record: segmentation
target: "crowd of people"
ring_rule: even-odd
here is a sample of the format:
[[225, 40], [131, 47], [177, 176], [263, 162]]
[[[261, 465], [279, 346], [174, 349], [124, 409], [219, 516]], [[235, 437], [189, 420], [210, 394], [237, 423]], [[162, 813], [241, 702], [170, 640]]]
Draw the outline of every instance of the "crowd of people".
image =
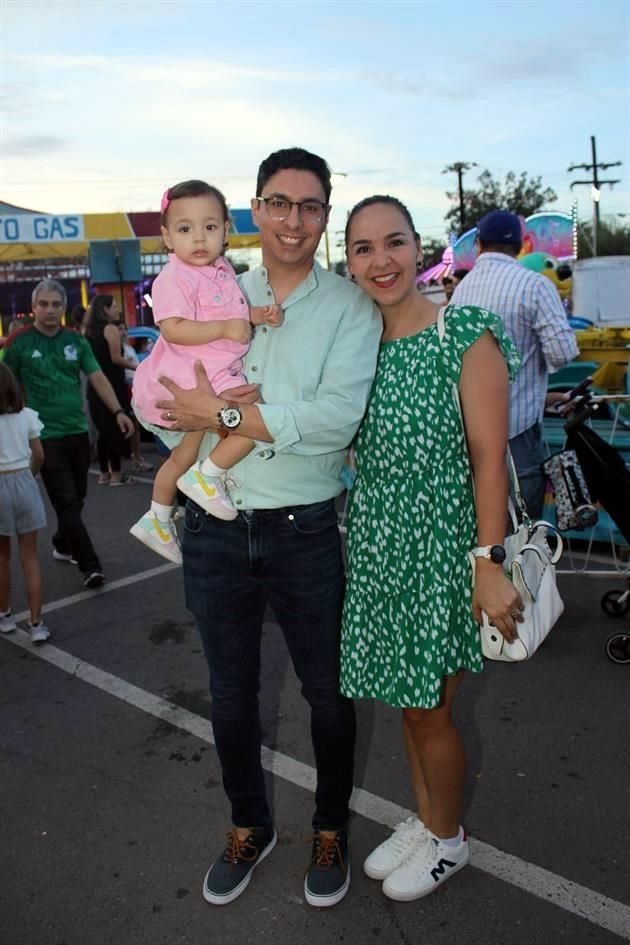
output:
[[[229, 217], [223, 194], [204, 182], [188, 180], [168, 189], [162, 201], [162, 232], [171, 256], [153, 295], [162, 336], [141, 367], [124, 351], [115, 300], [100, 295], [78, 331], [61, 323], [67, 302], [63, 285], [46, 279], [33, 291], [33, 326], [10, 339], [0, 377], [0, 565], [9, 575], [10, 537], [17, 535], [26, 579], [33, 642], [45, 641], [36, 547], [43, 511], [33, 500], [38, 469], [57, 517], [52, 553], [59, 560], [77, 563], [88, 589], [102, 585], [104, 573], [81, 516], [91, 455], [80, 378], [87, 376], [89, 406], [98, 432], [100, 483], [125, 484], [120, 462], [136, 432], [124, 386], [125, 372], [133, 372], [133, 413], [165, 442], [172, 456], [156, 479], [151, 508], [130, 531], [160, 554], [182, 563], [186, 605], [195, 618], [209, 671], [214, 736], [231, 817], [224, 845], [206, 872], [202, 888], [206, 901], [223, 906], [241, 895], [278, 840], [261, 764], [260, 649], [265, 607], [272, 606], [307, 703], [317, 773], [310, 856], [304, 880], [304, 899], [314, 907], [334, 906], [348, 893], [351, 876], [349, 824], [356, 734], [354, 698], [374, 698], [399, 709], [416, 812], [368, 855], [363, 868], [389, 899], [408, 901], [426, 896], [466, 865], [470, 856], [461, 811], [467, 757], [451, 712], [464, 674], [483, 670], [478, 626], [483, 610], [508, 641], [515, 638], [524, 605], [497, 558], [505, 536], [508, 483], [505, 456], [510, 442], [532, 518], [540, 513], [540, 428], [548, 374], [576, 356], [575, 339], [551, 282], [516, 265], [522, 235], [519, 218], [499, 208], [479, 221], [479, 259], [471, 272], [454, 274], [442, 306], [417, 290], [422, 243], [407, 207], [391, 195], [371, 195], [353, 207], [346, 226], [347, 279], [325, 270], [314, 259], [330, 213], [331, 171], [324, 159], [299, 147], [274, 152], [261, 162], [251, 205], [261, 242], [262, 264], [236, 278], [223, 253]], [[357, 467], [349, 505], [347, 564], [345, 569], [335, 502], [344, 487], [339, 473], [352, 443]], [[13, 631], [8, 578], [0, 580], [0, 631]], [[172, 518], [176, 487], [187, 496], [181, 543]], [[467, 556], [471, 550], [477, 559], [473, 587]], [[459, 389], [461, 417], [453, 398], [453, 384]]]

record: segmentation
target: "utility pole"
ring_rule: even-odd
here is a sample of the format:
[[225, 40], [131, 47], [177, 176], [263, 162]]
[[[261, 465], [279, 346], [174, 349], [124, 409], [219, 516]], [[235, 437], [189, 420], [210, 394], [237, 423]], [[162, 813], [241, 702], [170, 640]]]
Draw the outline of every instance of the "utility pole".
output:
[[476, 162], [457, 162], [446, 167], [441, 173], [456, 173], [458, 178], [459, 213], [460, 217], [460, 235], [464, 233], [466, 224], [465, 215], [465, 206], [463, 186], [463, 173], [473, 167], [479, 166]]
[[599, 207], [600, 195], [600, 188], [602, 184], [608, 184], [611, 188], [621, 180], [601, 180], [598, 175], [598, 170], [605, 170], [613, 166], [621, 166], [621, 161], [605, 163], [598, 163], [596, 153], [596, 138], [591, 135], [592, 164], [572, 164], [568, 169], [569, 173], [577, 169], [583, 169], [587, 171], [592, 171], [592, 179], [573, 181], [570, 185], [570, 189], [577, 185], [585, 185], [590, 187], [594, 213], [593, 222], [593, 255], [598, 256], [598, 236], [600, 221], [600, 211]]

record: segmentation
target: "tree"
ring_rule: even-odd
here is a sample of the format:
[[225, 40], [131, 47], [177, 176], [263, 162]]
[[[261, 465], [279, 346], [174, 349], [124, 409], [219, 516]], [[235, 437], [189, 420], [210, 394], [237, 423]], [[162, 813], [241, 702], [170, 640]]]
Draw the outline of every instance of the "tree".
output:
[[[506, 174], [503, 184], [494, 178], [489, 170], [484, 170], [477, 178], [478, 184], [475, 189], [463, 189], [463, 202], [465, 229], [474, 226], [482, 216], [494, 209], [506, 209], [525, 218], [558, 199], [556, 193], [549, 187], [543, 188], [541, 176], [529, 178], [524, 171], [518, 177], [512, 170]], [[453, 205], [444, 218], [453, 230], [461, 234], [460, 219], [461, 215], [459, 195], [457, 191], [447, 192], [448, 199], [453, 201]]]
[[423, 260], [422, 269], [425, 270], [441, 262], [443, 254], [446, 248], [447, 244], [444, 239], [438, 239], [431, 237], [422, 239]]
[[[597, 250], [599, 256], [630, 255], [630, 225], [625, 223], [599, 221]], [[589, 258], [593, 256], [593, 241], [592, 237], [593, 229], [592, 224], [579, 224], [578, 229], [578, 258]]]

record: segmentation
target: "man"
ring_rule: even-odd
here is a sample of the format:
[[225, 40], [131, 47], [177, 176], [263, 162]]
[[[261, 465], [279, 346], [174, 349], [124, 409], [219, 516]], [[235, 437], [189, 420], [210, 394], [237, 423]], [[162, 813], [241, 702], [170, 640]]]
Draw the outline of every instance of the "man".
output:
[[87, 341], [73, 330], [63, 327], [61, 323], [68, 302], [63, 284], [46, 278], [35, 287], [32, 297], [33, 325], [10, 338], [4, 360], [21, 382], [26, 394], [28, 406], [37, 411], [44, 426], [41, 435], [45, 456], [41, 474], [47, 493], [57, 516], [57, 531], [53, 538], [53, 557], [57, 560], [78, 564], [86, 588], [98, 588], [104, 581], [103, 571], [81, 516], [87, 485], [90, 451], [80, 380], [83, 372], [107, 408], [115, 415], [117, 424], [124, 436], [132, 435], [134, 425], [122, 408], [108, 380], [100, 369]]
[[542, 464], [547, 455], [543, 443], [542, 422], [549, 372], [557, 371], [576, 357], [579, 352], [575, 337], [556, 289], [548, 279], [521, 266], [517, 260], [522, 244], [521, 223], [517, 216], [505, 210], [495, 210], [486, 215], [479, 221], [477, 238], [479, 255], [473, 269], [457, 287], [452, 296], [452, 304], [460, 306], [470, 304], [489, 310], [499, 315], [521, 358], [521, 367], [511, 388], [510, 401], [509, 444], [519, 478], [522, 493], [529, 516], [533, 519], [541, 518], [543, 510], [545, 483]]
[[[184, 391], [165, 381], [176, 399], [159, 403], [176, 428], [236, 432], [258, 441], [255, 450], [233, 470], [232, 499], [240, 514], [234, 522], [220, 521], [188, 502], [183, 549], [186, 602], [197, 621], [209, 666], [214, 734], [233, 821], [226, 848], [207, 873], [202, 894], [210, 903], [225, 904], [239, 896], [249, 883], [253, 870], [277, 843], [261, 766], [261, 726], [258, 704], [261, 628], [267, 602], [271, 605], [283, 633], [311, 715], [311, 732], [317, 769], [312, 857], [304, 883], [305, 898], [313, 906], [332, 906], [346, 895], [350, 879], [347, 825], [353, 778], [355, 719], [353, 703], [339, 694], [339, 638], [344, 579], [334, 499], [343, 489], [339, 474], [345, 454], [363, 415], [374, 374], [382, 325], [377, 309], [353, 283], [323, 269], [313, 259], [329, 218], [330, 170], [323, 159], [298, 147], [272, 153], [260, 166], [252, 212], [261, 235], [262, 265], [241, 277], [240, 286], [253, 306], [279, 302], [285, 311], [281, 328], [257, 327], [246, 361], [245, 372], [256, 386], [230, 390], [230, 403], [213, 395], [201, 370], [196, 391]], [[247, 403], [252, 390], [259, 402]]]

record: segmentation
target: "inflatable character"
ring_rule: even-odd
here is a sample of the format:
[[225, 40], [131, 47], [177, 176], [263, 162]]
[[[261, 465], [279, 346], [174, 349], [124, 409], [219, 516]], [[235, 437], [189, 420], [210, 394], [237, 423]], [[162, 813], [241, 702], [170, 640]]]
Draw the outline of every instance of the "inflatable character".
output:
[[519, 257], [518, 261], [524, 266], [549, 278], [556, 287], [563, 301], [570, 298], [572, 285], [572, 271], [569, 262], [562, 262], [555, 257], [543, 252], [533, 252]]

